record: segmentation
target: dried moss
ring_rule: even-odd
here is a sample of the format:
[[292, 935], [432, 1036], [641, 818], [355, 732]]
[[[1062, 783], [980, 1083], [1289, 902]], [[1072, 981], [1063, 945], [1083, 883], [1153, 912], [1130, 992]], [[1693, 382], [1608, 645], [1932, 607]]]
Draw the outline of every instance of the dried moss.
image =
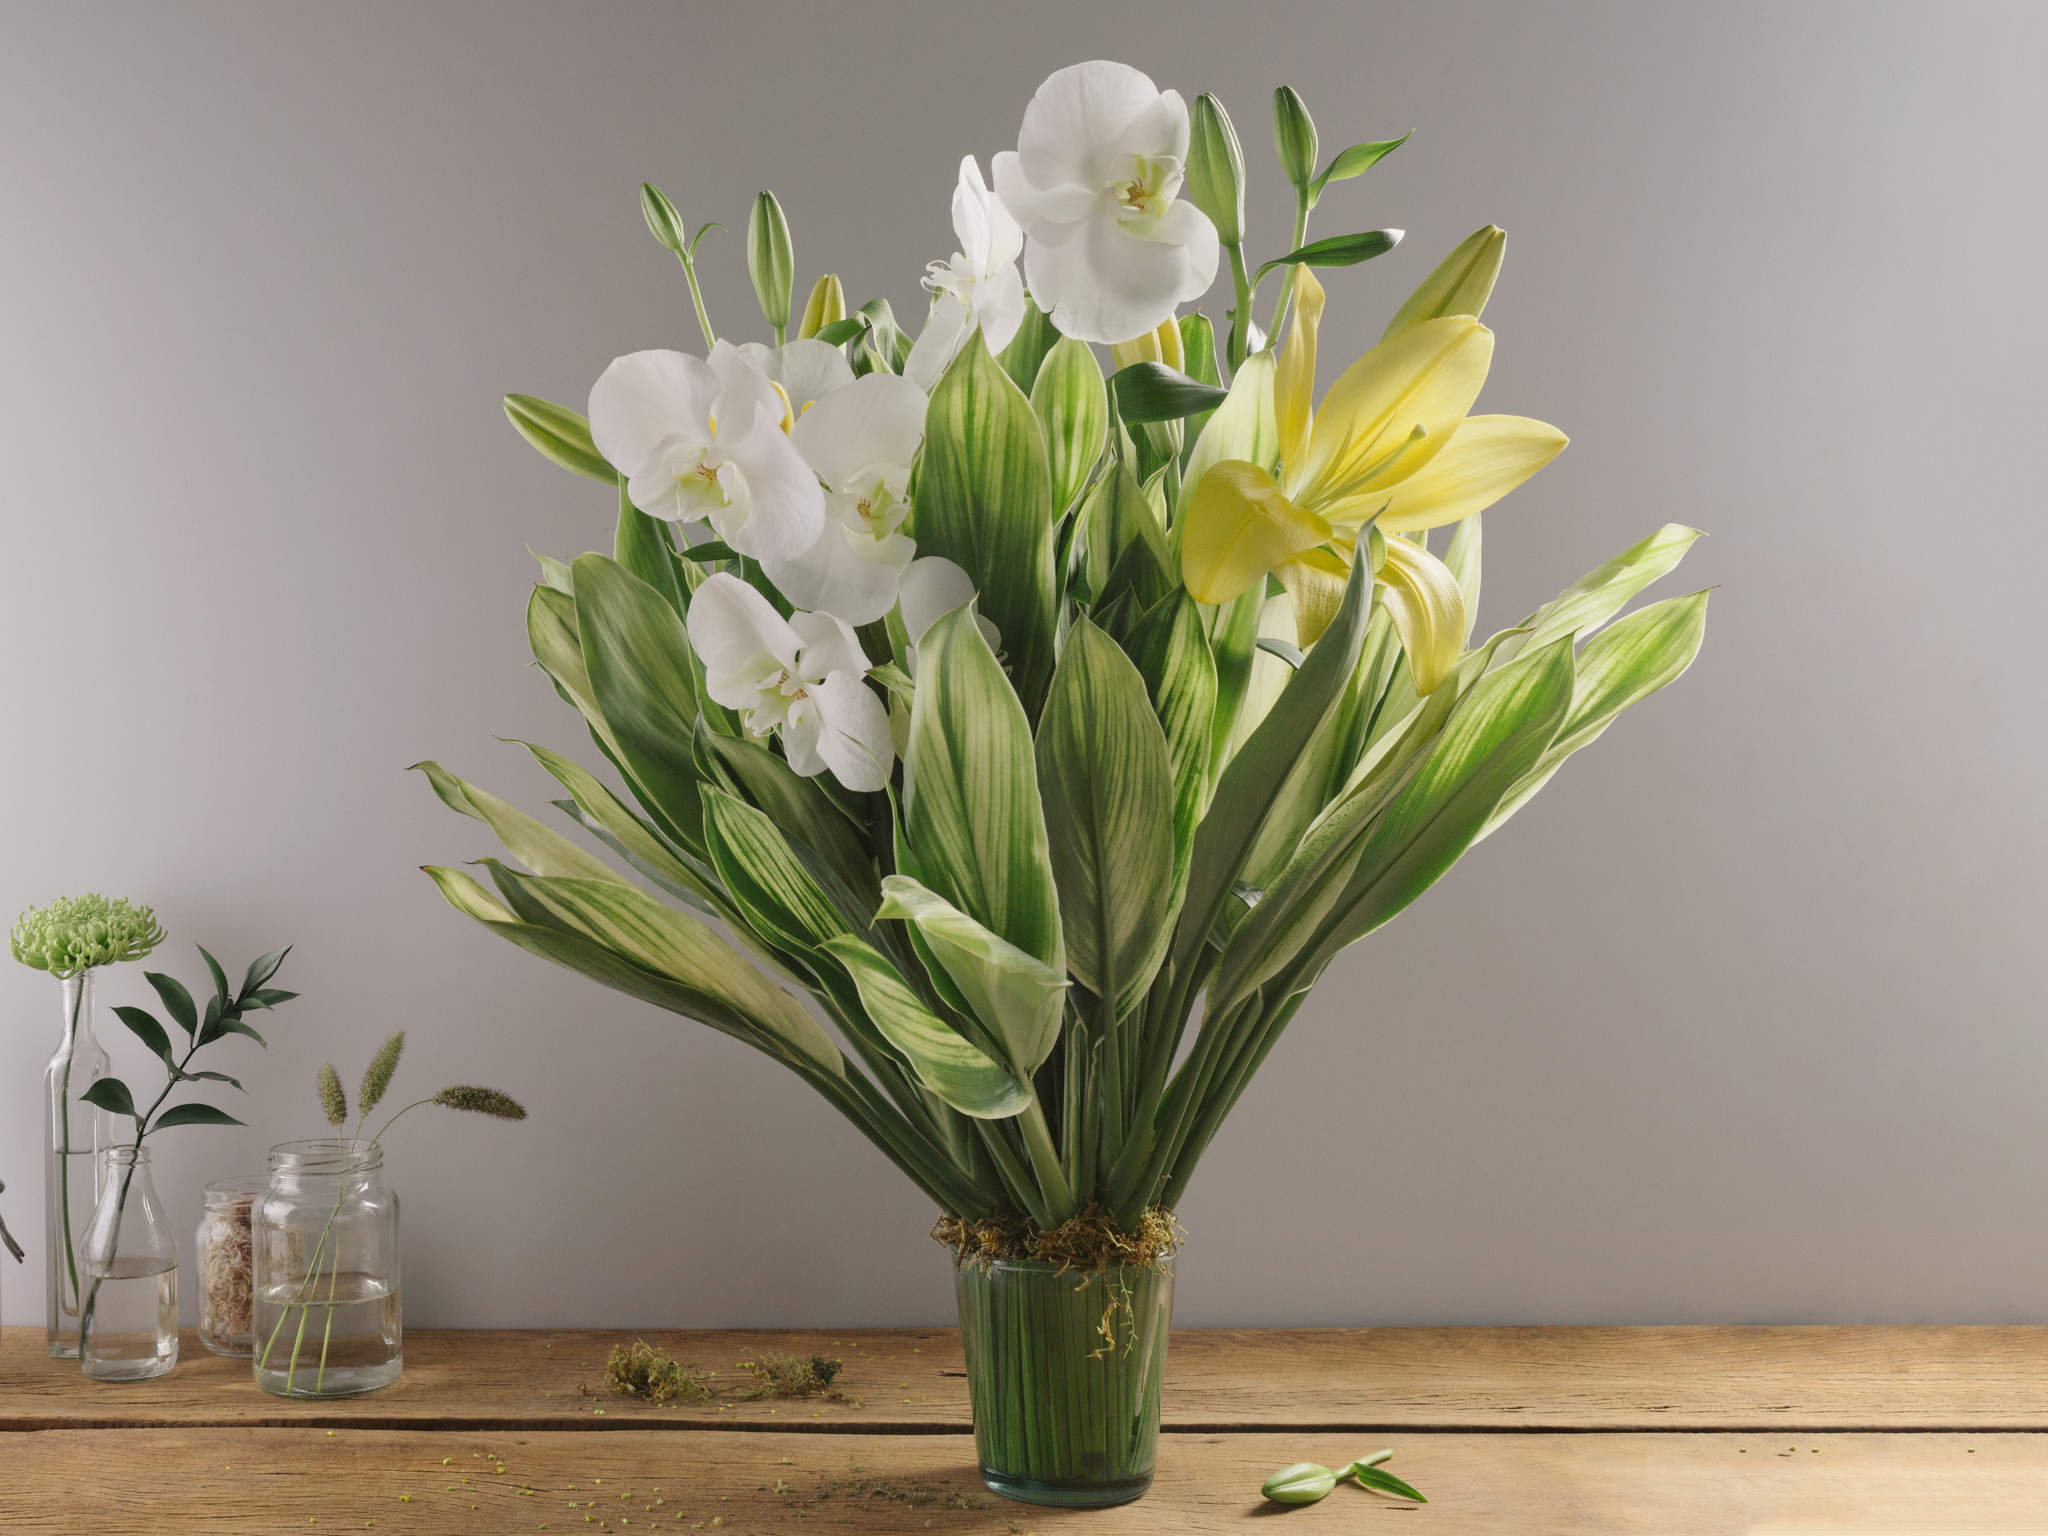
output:
[[956, 1265], [989, 1263], [997, 1261], [1050, 1263], [1063, 1270], [1093, 1273], [1121, 1267], [1159, 1268], [1171, 1259], [1185, 1240], [1185, 1233], [1170, 1210], [1159, 1206], [1146, 1211], [1133, 1231], [1120, 1227], [1103, 1206], [1093, 1204], [1055, 1229], [1042, 1230], [1020, 1217], [1001, 1216], [973, 1221], [944, 1217], [932, 1228], [932, 1238], [954, 1251]]
[[780, 1398], [822, 1397], [836, 1401], [846, 1401], [846, 1395], [832, 1387], [842, 1368], [842, 1361], [816, 1355], [804, 1357], [765, 1351], [758, 1359], [740, 1362], [740, 1367], [751, 1379], [732, 1390], [730, 1395], [737, 1400], [748, 1401], [771, 1397]]
[[693, 1403], [707, 1402], [712, 1398], [711, 1374], [698, 1367], [687, 1365], [641, 1341], [637, 1339], [630, 1348], [616, 1346], [610, 1351], [604, 1383], [615, 1392], [659, 1404], [678, 1401]]
[[[613, 1347], [608, 1358], [604, 1386], [614, 1392], [659, 1404], [673, 1402], [700, 1404], [722, 1397], [737, 1401], [817, 1397], [858, 1406], [859, 1401], [833, 1386], [844, 1365], [840, 1360], [817, 1355], [795, 1356], [766, 1351], [757, 1359], [739, 1362], [744, 1378], [732, 1385], [720, 1385], [715, 1372], [680, 1361], [639, 1339], [629, 1348]], [[586, 1386], [584, 1395], [598, 1395]]]

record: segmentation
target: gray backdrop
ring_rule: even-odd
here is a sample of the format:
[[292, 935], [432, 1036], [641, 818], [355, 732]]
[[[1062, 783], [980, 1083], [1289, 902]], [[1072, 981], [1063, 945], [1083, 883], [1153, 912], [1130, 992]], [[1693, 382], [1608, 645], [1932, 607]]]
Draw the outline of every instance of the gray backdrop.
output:
[[[93, 887], [154, 902], [174, 932], [169, 967], [296, 942], [268, 1054], [237, 1044], [249, 1128], [167, 1134], [158, 1159], [182, 1227], [202, 1179], [320, 1128], [312, 1077], [332, 1057], [352, 1082], [385, 1031], [412, 1031], [401, 1087], [482, 1078], [532, 1105], [524, 1127], [414, 1117], [394, 1139], [412, 1319], [437, 1324], [910, 1323], [946, 1319], [950, 1284], [921, 1199], [794, 1079], [729, 1041], [525, 958], [448, 911], [415, 866], [488, 851], [405, 767], [427, 755], [542, 810], [552, 785], [498, 734], [589, 749], [523, 653], [527, 546], [564, 556], [608, 541], [608, 496], [536, 459], [499, 416], [507, 389], [576, 402], [615, 353], [695, 341], [681, 275], [640, 226], [638, 181], [660, 181], [691, 218], [742, 226], [751, 193], [772, 184], [790, 210], [803, 288], [826, 264], [912, 315], [922, 263], [952, 249], [947, 204], [958, 156], [1011, 147], [1028, 94], [1055, 66], [1106, 55], [1227, 100], [1247, 145], [1261, 250], [1285, 238], [1266, 110], [1274, 83], [1301, 88], [1331, 149], [1413, 128], [1413, 143], [1326, 201], [1318, 228], [1406, 227], [1394, 255], [1330, 279], [1325, 358], [1355, 355], [1443, 250], [1487, 220], [1511, 231], [1486, 408], [1555, 420], [1575, 446], [1489, 520], [1484, 625], [1505, 623], [1664, 519], [1710, 531], [1669, 591], [1718, 583], [1705, 657], [1678, 688], [1642, 707], [1398, 924], [1337, 967], [1215, 1145], [1188, 1200], [1180, 1314], [1188, 1323], [2048, 1320], [2040, 958], [2040, 386], [2044, 9], [2029, 5], [1011, 4], [7, 5], [0, 62], [0, 450], [6, 591], [0, 606], [0, 908]], [[13, 1224], [37, 1233], [36, 1079], [59, 1026], [52, 982], [0, 966], [0, 1171]], [[738, 329], [753, 312], [739, 238], [712, 236], [705, 261], [715, 319]], [[40, 1268], [7, 1269], [9, 1320], [40, 1319]], [[142, 1000], [130, 966], [104, 1001]]]

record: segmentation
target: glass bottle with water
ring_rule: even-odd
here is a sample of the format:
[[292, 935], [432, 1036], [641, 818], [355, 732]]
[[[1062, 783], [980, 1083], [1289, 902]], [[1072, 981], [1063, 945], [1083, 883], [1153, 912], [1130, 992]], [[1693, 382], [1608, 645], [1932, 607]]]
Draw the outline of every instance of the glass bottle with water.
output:
[[148, 1147], [120, 1146], [103, 1150], [100, 1161], [101, 1200], [80, 1247], [80, 1364], [88, 1378], [111, 1382], [139, 1380], [164, 1375], [176, 1365], [179, 1350], [177, 1281], [179, 1257], [175, 1233], [153, 1185]]
[[375, 1142], [316, 1140], [280, 1144], [269, 1151], [269, 1182], [252, 1209], [254, 1373], [259, 1386], [277, 1396], [329, 1399], [372, 1392], [395, 1381], [403, 1370], [398, 1199], [384, 1181], [382, 1148]]
[[110, 1070], [109, 1058], [94, 1032], [95, 973], [89, 970], [62, 978], [63, 1035], [47, 1066], [44, 1079], [45, 1253], [47, 1286], [46, 1347], [50, 1358], [75, 1358], [79, 1352], [79, 1322], [83, 1293], [82, 1242], [99, 1203], [100, 1151], [112, 1141], [112, 1123], [106, 1113], [81, 1100], [81, 1095]]

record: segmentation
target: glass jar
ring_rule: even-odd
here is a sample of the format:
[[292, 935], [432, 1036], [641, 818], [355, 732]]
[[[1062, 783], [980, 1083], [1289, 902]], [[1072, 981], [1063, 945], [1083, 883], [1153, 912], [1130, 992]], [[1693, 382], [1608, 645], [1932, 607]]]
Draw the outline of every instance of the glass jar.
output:
[[99, 1165], [103, 1194], [80, 1246], [81, 1279], [85, 1289], [80, 1314], [80, 1363], [85, 1376], [100, 1381], [132, 1381], [165, 1375], [176, 1365], [179, 1350], [177, 1281], [179, 1256], [175, 1233], [153, 1186], [149, 1148], [121, 1145], [104, 1150]]
[[332, 1398], [372, 1392], [395, 1381], [403, 1369], [398, 1199], [384, 1181], [382, 1149], [379, 1144], [315, 1140], [281, 1144], [270, 1149], [268, 1185], [252, 1208], [253, 1355], [256, 1383], [274, 1396]]
[[217, 1179], [206, 1187], [195, 1243], [199, 1290], [198, 1334], [202, 1344], [212, 1353], [228, 1357], [246, 1358], [252, 1355], [252, 1206], [265, 1184], [262, 1178]]
[[80, 1244], [100, 1202], [100, 1152], [112, 1142], [112, 1121], [106, 1113], [81, 1101], [81, 1094], [110, 1071], [110, 1060], [94, 1032], [95, 974], [89, 970], [61, 979], [63, 1033], [46, 1069], [44, 1085], [45, 1137], [46, 1350], [50, 1358], [75, 1358], [79, 1353], [79, 1325], [83, 1270]]
[[1153, 1481], [1173, 1287], [1170, 1261], [1084, 1273], [1041, 1262], [968, 1259], [956, 1267], [956, 1292], [981, 1476], [991, 1491], [1023, 1502], [1066, 1507], [1100, 1507], [1134, 1501]]

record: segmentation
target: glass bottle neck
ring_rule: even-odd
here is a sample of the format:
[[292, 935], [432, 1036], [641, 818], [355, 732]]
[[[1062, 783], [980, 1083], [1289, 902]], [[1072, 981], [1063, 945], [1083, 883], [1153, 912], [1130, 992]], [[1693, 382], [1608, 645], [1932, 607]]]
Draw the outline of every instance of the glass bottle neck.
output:
[[79, 1045], [94, 1040], [93, 1018], [95, 1001], [95, 971], [88, 970], [61, 979], [63, 1032], [61, 1048], [75, 1051]]

